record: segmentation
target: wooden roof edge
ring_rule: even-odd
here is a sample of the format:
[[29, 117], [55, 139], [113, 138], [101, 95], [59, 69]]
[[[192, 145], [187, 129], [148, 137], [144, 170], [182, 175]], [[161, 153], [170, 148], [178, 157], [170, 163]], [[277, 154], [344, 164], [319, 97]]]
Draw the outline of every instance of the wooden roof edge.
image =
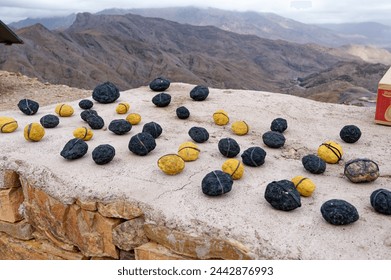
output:
[[6, 44], [7, 45], [18, 44], [22, 44], [24, 43], [22, 39], [21, 39], [4, 23], [0, 20], [0, 43]]

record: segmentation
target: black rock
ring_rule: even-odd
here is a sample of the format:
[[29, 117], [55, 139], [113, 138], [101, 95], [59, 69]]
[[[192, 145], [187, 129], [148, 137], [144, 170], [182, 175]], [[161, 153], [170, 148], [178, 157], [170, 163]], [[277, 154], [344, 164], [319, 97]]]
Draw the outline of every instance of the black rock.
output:
[[224, 138], [220, 140], [218, 144], [218, 148], [221, 154], [226, 157], [231, 158], [232, 158], [239, 154], [240, 152], [240, 147], [238, 143], [234, 139], [230, 138]]
[[60, 155], [66, 159], [71, 160], [77, 159], [82, 157], [86, 154], [88, 150], [88, 146], [86, 142], [83, 140], [78, 138], [74, 138], [67, 142], [60, 154]]
[[182, 106], [176, 109], [176, 114], [179, 119], [186, 119], [190, 116], [190, 112], [189, 111], [186, 107]]
[[92, 157], [95, 163], [99, 165], [103, 165], [108, 163], [114, 158], [115, 154], [115, 148], [112, 146], [108, 144], [103, 144], [98, 146], [93, 150], [92, 155]]
[[279, 148], [284, 146], [286, 140], [283, 134], [279, 132], [275, 131], [270, 131], [263, 134], [262, 138], [265, 145], [271, 148]]
[[87, 99], [84, 99], [80, 101], [79, 104], [78, 104], [81, 109], [87, 110], [92, 108], [93, 107], [93, 103], [92, 101]]
[[154, 122], [150, 122], [145, 124], [144, 125], [142, 131], [144, 133], [149, 133], [152, 137], [156, 139], [157, 138], [161, 135], [163, 130], [161, 126], [158, 123]]
[[288, 128], [286, 119], [281, 118], [277, 118], [272, 121], [270, 129], [272, 130], [270, 131], [276, 131], [282, 133]]
[[153, 104], [154, 104], [158, 107], [165, 107], [169, 105], [171, 101], [171, 95], [168, 94], [163, 92], [164, 93], [160, 93], [154, 96], [152, 99]]
[[150, 82], [149, 86], [151, 90], [156, 91], [164, 91], [169, 88], [170, 84], [170, 81], [168, 79], [161, 77], [159, 77]]
[[132, 129], [132, 124], [127, 121], [123, 119], [118, 119], [110, 122], [108, 129], [114, 133], [118, 135], [122, 135], [127, 133], [128, 132]]
[[40, 119], [40, 121], [41, 125], [45, 128], [55, 128], [59, 123], [59, 119], [56, 115], [48, 114], [44, 116]]
[[268, 184], [266, 188], [264, 196], [266, 200], [270, 203], [272, 207], [278, 210], [289, 211], [293, 210], [301, 206], [300, 194], [297, 190], [292, 182], [288, 180], [283, 180], [279, 181], [274, 181]]
[[120, 96], [120, 94], [119, 90], [113, 83], [109, 82], [105, 82], [95, 87], [93, 91], [92, 98], [98, 102], [101, 103], [106, 104], [115, 102]]
[[380, 173], [379, 172], [379, 168], [377, 163], [369, 159], [363, 159], [357, 158], [359, 159], [354, 159], [349, 161], [345, 163], [344, 173], [350, 181], [355, 183], [370, 182], [375, 180], [379, 177]]
[[130, 140], [128, 146], [129, 150], [134, 153], [141, 156], [145, 156], [146, 155], [150, 152], [155, 149], [156, 145], [155, 139], [153, 138], [151, 134], [142, 132], [144, 133], [139, 133], [133, 136]]
[[201, 127], [192, 127], [188, 132], [189, 136], [196, 142], [198, 143], [202, 143], [206, 142], [209, 138], [209, 134], [207, 130], [205, 128]]
[[325, 172], [326, 168], [326, 162], [322, 159], [319, 157], [315, 155], [307, 155], [302, 158], [302, 163], [305, 169], [311, 173], [316, 174], [320, 174]]
[[251, 147], [247, 149], [241, 154], [243, 164], [254, 167], [257, 167], [263, 165], [265, 161], [266, 153], [262, 148], [258, 147]]
[[205, 100], [208, 96], [209, 95], [209, 91], [208, 87], [200, 85], [195, 86], [190, 92], [190, 96], [193, 100], [197, 101], [201, 101]]
[[332, 199], [327, 201], [322, 205], [320, 210], [322, 215], [325, 220], [331, 224], [336, 225], [345, 225], [353, 223], [359, 219], [359, 215], [357, 209], [351, 204], [344, 200], [336, 199]]
[[81, 116], [82, 120], [87, 121], [88, 117], [91, 115], [96, 115], [96, 116], [98, 115], [97, 111], [90, 109], [83, 111], [80, 113], [80, 118]]
[[22, 111], [24, 114], [29, 115], [33, 115], [38, 112], [39, 107], [39, 103], [38, 103], [35, 101], [28, 99], [23, 99], [19, 101], [18, 105], [17, 105], [21, 112]]
[[226, 193], [232, 190], [233, 181], [232, 177], [229, 174], [219, 170], [216, 170], [209, 173], [203, 178], [202, 183], [202, 192], [207, 195], [210, 196], [218, 196]]
[[391, 191], [384, 189], [378, 189], [373, 192], [370, 197], [370, 202], [372, 206], [375, 210], [376, 211], [382, 214], [389, 215], [391, 215]]
[[104, 127], [104, 122], [103, 118], [98, 115], [91, 114], [93, 115], [88, 116], [87, 120], [86, 120], [89, 125], [91, 128], [92, 129], [100, 129]]
[[357, 126], [353, 125], [347, 125], [342, 128], [340, 132], [340, 136], [342, 140], [348, 143], [354, 143], [358, 141], [360, 139], [361, 135], [361, 131]]

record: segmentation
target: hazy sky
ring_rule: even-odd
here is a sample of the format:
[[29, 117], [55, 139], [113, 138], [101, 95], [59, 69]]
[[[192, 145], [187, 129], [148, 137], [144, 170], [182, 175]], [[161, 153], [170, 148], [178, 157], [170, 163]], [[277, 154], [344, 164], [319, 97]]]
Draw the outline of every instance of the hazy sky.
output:
[[139, 8], [162, 7], [185, 6], [211, 7], [230, 10], [243, 11], [271, 12], [306, 23], [352, 22], [375, 21], [391, 24], [391, 0], [323, 0], [301, 1], [279, 0], [238, 0], [234, 1], [220, 0], [106, 0], [94, 1], [90, 0], [69, 0], [65, 1], [47, 0], [0, 0], [0, 20], [8, 23], [31, 17], [36, 17], [61, 16], [79, 12], [97, 12], [107, 8]]

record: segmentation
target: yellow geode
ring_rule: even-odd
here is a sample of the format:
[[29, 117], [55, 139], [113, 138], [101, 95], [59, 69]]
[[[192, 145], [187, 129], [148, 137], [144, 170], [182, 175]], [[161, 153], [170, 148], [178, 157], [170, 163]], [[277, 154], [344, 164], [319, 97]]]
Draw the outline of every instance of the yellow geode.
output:
[[236, 159], [229, 159], [225, 161], [222, 166], [222, 171], [231, 175], [232, 179], [236, 180], [242, 178], [242, 177], [244, 173], [244, 166], [241, 161], [240, 161]]
[[192, 142], [185, 142], [179, 146], [178, 151], [178, 155], [185, 161], [194, 161], [197, 159], [198, 159], [200, 151], [197, 145]]
[[86, 141], [90, 140], [93, 136], [93, 131], [90, 129], [86, 127], [78, 127], [80, 128], [76, 128], [73, 132], [73, 136], [76, 138], [82, 139], [82, 140]]
[[294, 184], [300, 195], [306, 197], [311, 196], [314, 191], [316, 188], [316, 186], [312, 180], [303, 176], [297, 176], [291, 179], [291, 180]]
[[229, 123], [229, 117], [227, 112], [223, 110], [217, 110], [213, 115], [213, 119], [215, 123], [216, 124], [222, 126], [223, 126]]
[[125, 102], [122, 102], [118, 104], [116, 108], [116, 112], [119, 114], [125, 114], [129, 111], [130, 107], [130, 105], [129, 104]]
[[133, 125], [136, 125], [141, 122], [141, 115], [140, 115], [137, 113], [133, 113], [129, 114], [126, 118], [127, 121]]
[[14, 131], [18, 128], [18, 124], [16, 120], [14, 118], [10, 117], [0, 117], [0, 131], [3, 133], [10, 133]]
[[74, 111], [73, 107], [70, 105], [62, 103], [63, 104], [58, 104], [55, 109], [55, 112], [61, 117], [69, 117], [73, 115]]
[[169, 175], [175, 175], [179, 173], [183, 170], [185, 166], [185, 162], [184, 161], [179, 155], [173, 154], [169, 154], [162, 156], [158, 161], [158, 167], [165, 173]]
[[244, 121], [237, 121], [232, 124], [231, 128], [234, 134], [239, 135], [245, 135], [249, 132], [249, 128], [248, 124]]
[[340, 159], [341, 159], [343, 155], [343, 151], [341, 145], [333, 141], [326, 141], [319, 146], [318, 151], [318, 156], [326, 162], [332, 164], [338, 163]]
[[36, 142], [40, 141], [44, 136], [45, 134], [45, 130], [40, 123], [31, 123], [27, 125], [26, 125], [24, 129], [24, 136], [26, 140]]

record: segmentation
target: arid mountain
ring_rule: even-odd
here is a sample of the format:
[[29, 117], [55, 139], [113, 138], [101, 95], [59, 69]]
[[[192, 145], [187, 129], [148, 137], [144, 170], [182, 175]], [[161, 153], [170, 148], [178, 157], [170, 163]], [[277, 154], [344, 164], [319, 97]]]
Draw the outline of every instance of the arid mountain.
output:
[[[73, 25], [62, 31], [51, 31], [40, 25], [36, 25], [18, 30], [17, 34], [25, 41], [24, 45], [12, 47], [0, 46], [0, 69], [20, 73], [37, 78], [41, 81], [81, 88], [90, 89], [102, 82], [109, 80], [115, 83], [122, 90], [148, 84], [153, 78], [162, 75], [174, 81], [198, 84], [205, 84], [212, 87], [263, 90], [293, 94], [309, 97], [315, 91], [317, 86], [325, 86], [318, 83], [309, 91], [305, 86], [299, 86], [298, 81], [315, 79], [325, 71], [333, 72], [334, 67], [337, 63], [363, 67], [370, 64], [351, 56], [340, 54], [333, 49], [312, 45], [302, 45], [279, 40], [270, 40], [251, 35], [241, 35], [210, 26], [192, 26], [155, 18], [146, 18], [136, 15], [95, 15], [84, 13], [78, 15]], [[363, 78], [367, 79], [370, 86], [365, 89], [370, 93], [388, 67], [375, 63], [373, 74], [355, 72], [348, 67], [342, 68], [352, 75], [352, 79], [344, 89], [357, 87], [353, 82]]]

